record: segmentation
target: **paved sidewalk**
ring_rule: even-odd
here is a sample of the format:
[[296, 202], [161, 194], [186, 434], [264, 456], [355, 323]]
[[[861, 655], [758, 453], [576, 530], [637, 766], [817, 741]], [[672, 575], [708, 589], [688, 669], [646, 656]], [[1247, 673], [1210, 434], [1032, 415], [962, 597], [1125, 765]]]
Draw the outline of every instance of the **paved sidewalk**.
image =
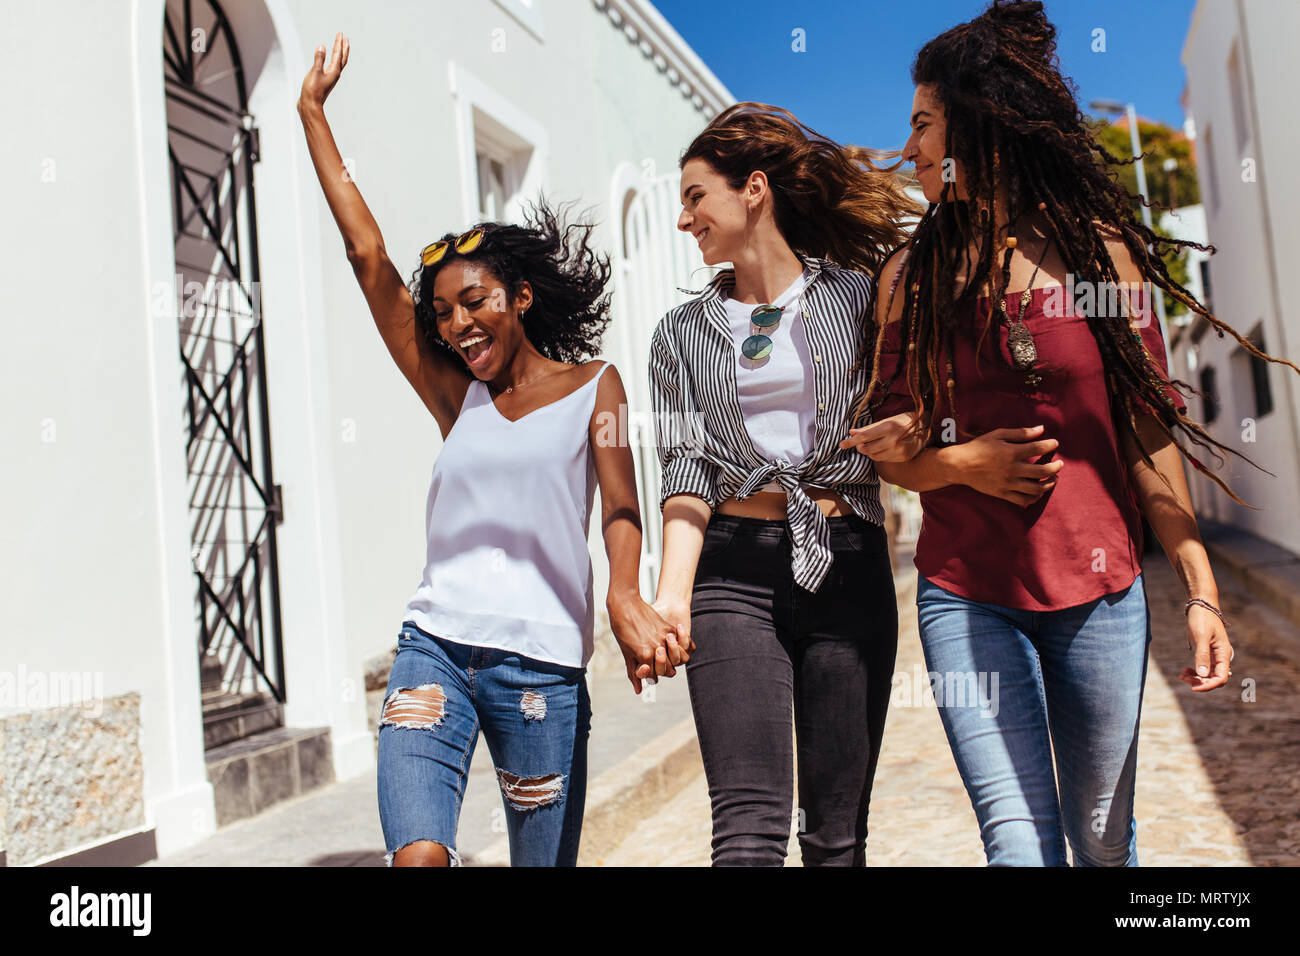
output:
[[[1143, 866], [1300, 865], [1300, 707], [1293, 689], [1300, 683], [1300, 659], [1294, 654], [1296, 627], [1256, 599], [1232, 579], [1220, 576], [1222, 607], [1231, 624], [1236, 653], [1231, 684], [1208, 694], [1193, 694], [1177, 677], [1188, 663], [1180, 585], [1162, 554], [1149, 554], [1146, 561], [1146, 577], [1153, 624], [1153, 640], [1140, 735], [1136, 814], [1139, 828], [1139, 857]], [[873, 794], [868, 856], [871, 865], [936, 866], [983, 866], [985, 861], [975, 817], [957, 772], [935, 707], [917, 705], [897, 681]], [[646, 820], [602, 861], [606, 865], [708, 866], [711, 831], [707, 790], [702, 772], [689, 781], [659, 816]], [[926, 670], [917, 634], [913, 572], [899, 577], [900, 639], [896, 673], [911, 683]], [[798, 865], [798, 844], [792, 841], [787, 865]]]

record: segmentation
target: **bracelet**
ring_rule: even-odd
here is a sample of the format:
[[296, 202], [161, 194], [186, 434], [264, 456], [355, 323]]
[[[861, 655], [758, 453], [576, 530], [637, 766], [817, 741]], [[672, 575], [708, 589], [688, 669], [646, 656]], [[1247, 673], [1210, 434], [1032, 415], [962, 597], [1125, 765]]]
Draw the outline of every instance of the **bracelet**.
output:
[[1185, 605], [1185, 617], [1189, 613], [1191, 606], [1196, 605], [1206, 608], [1218, 617], [1225, 628], [1228, 628], [1228, 623], [1220, 610], [1212, 604], [1205, 600], [1200, 598], [1189, 598]]

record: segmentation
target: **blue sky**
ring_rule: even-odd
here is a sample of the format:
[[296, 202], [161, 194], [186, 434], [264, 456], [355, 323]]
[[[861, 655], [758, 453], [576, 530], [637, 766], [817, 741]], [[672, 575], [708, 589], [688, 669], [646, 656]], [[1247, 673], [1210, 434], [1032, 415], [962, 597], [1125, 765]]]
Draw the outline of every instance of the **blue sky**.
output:
[[[656, 7], [738, 99], [763, 101], [786, 107], [809, 126], [837, 140], [882, 149], [898, 149], [904, 143], [913, 90], [909, 73], [915, 53], [932, 36], [985, 10], [986, 0], [677, 0], [654, 0]], [[1056, 26], [1061, 70], [1077, 84], [1081, 105], [1100, 98], [1134, 102], [1140, 115], [1180, 127], [1184, 118], [1179, 100], [1186, 81], [1180, 56], [1196, 0], [1046, 0], [1047, 15]], [[792, 30], [805, 30], [806, 53], [791, 52]], [[1105, 29], [1106, 52], [1092, 52], [1093, 29]]]

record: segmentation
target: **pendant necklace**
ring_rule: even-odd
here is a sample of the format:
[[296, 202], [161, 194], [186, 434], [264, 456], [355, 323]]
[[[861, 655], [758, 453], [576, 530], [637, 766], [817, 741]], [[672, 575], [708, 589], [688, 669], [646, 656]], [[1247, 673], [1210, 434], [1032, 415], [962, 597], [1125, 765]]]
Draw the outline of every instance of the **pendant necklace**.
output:
[[501, 393], [512, 393], [516, 388], [520, 388], [532, 383], [540, 379], [549, 377], [561, 370], [554, 370], [543, 374], [535, 376], [525, 381], [506, 386]]
[[[1000, 297], [999, 304], [1008, 332], [1008, 347], [1015, 369], [1026, 373], [1026, 383], [1031, 386], [1037, 386], [1043, 379], [1035, 370], [1038, 355], [1034, 340], [1024, 321], [1025, 313], [1032, 294], [1033, 285], [1050, 241], [1049, 239], [1044, 246], [1027, 287], [1021, 294], [1018, 313], [1014, 323], [1010, 318], [1006, 306], [1006, 295]], [[1009, 237], [1007, 243], [1009, 248], [1015, 248], [1015, 237]]]

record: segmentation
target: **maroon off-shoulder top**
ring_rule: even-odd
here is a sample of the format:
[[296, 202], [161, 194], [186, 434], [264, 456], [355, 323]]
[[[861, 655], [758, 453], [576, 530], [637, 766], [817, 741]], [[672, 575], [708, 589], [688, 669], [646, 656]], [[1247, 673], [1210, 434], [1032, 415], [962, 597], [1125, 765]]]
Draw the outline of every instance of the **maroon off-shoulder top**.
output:
[[[991, 303], [985, 296], [959, 326], [953, 364], [958, 423], [971, 437], [998, 428], [1044, 425], [1043, 438], [1057, 438], [1060, 448], [1045, 460], [1063, 460], [1056, 487], [1026, 509], [959, 484], [919, 494], [924, 515], [914, 558], [918, 572], [946, 589], [975, 601], [1019, 609], [1047, 611], [1076, 606], [1129, 587], [1139, 572], [1143, 547], [1140, 512], [1117, 435], [1099, 349], [1084, 317], [1068, 306], [1064, 287], [1057, 285], [1032, 290], [1025, 321], [1038, 351], [1037, 370], [1043, 380], [1032, 389], [1010, 363], [1006, 325], [998, 315], [985, 337], [977, 365], [975, 348]], [[1147, 310], [1136, 320], [1143, 343], [1167, 382], [1168, 372], [1158, 320]], [[902, 323], [888, 325], [880, 359], [881, 383], [888, 382], [898, 365]], [[876, 420], [914, 408], [904, 376], [900, 374], [874, 416]], [[944, 436], [944, 420], [952, 416], [944, 393], [932, 421], [931, 445], [970, 440], [960, 434]], [[1164, 392], [1181, 413], [1187, 406], [1172, 384]], [[1021, 293], [1013, 291], [1006, 302], [1014, 320]]]

